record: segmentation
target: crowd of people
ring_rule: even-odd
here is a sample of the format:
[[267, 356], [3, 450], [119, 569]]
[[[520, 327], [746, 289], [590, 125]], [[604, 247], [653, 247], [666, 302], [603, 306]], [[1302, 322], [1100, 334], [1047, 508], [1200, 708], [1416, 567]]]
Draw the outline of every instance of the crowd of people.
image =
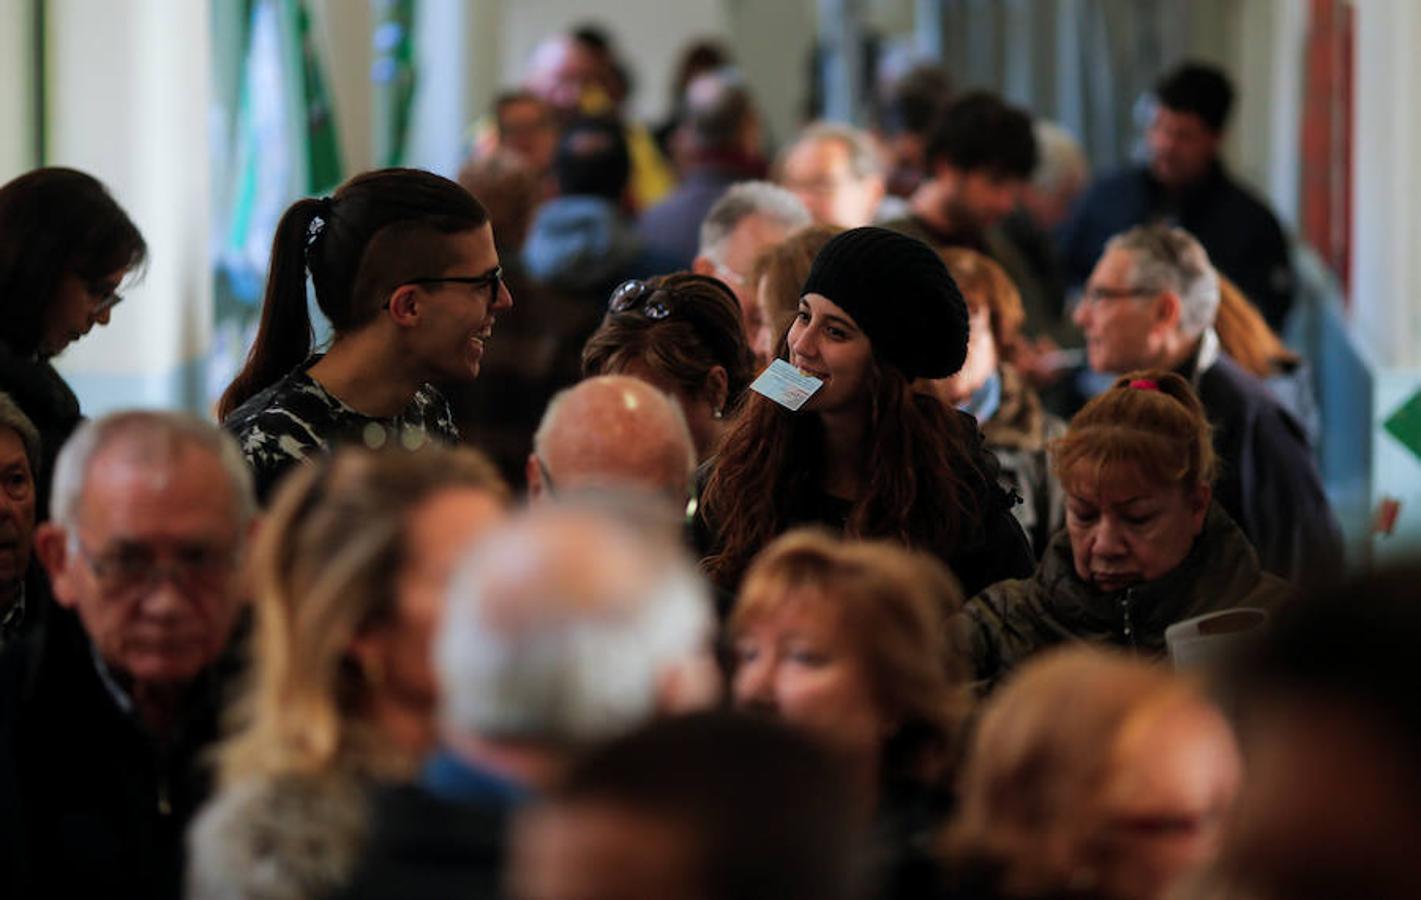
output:
[[[1276, 336], [1292, 296], [1286, 244], [1273, 214], [1229, 177], [1218, 153], [1233, 93], [1221, 71], [1187, 62], [1160, 79], [1146, 162], [1094, 179], [1070, 134], [982, 91], [957, 94], [941, 68], [913, 70], [881, 97], [874, 130], [812, 122], [773, 155], [751, 93], [720, 46], [688, 49], [669, 121], [653, 130], [625, 116], [631, 76], [605, 32], [589, 28], [549, 38], [534, 54], [524, 85], [496, 99], [457, 181], [414, 169], [371, 170], [289, 208], [277, 226], [259, 325], [248, 358], [208, 418], [139, 409], [88, 420], [50, 360], [110, 316], [149, 255], [140, 230], [98, 180], [70, 169], [39, 168], [0, 187], [0, 880], [6, 895], [228, 898], [513, 897], [521, 900], [1308, 897], [1421, 895], [1421, 732], [1410, 652], [1421, 640], [1413, 570], [1350, 581], [1310, 440], [1317, 427], [1303, 360]], [[312, 308], [330, 323], [330, 342], [315, 347]]]

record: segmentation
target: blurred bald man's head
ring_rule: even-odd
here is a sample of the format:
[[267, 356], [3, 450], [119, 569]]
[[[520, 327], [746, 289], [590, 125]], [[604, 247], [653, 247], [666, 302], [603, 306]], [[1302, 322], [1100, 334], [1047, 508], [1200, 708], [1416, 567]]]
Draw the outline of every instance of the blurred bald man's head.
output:
[[677, 401], [637, 378], [613, 375], [592, 377], [556, 395], [546, 410], [534, 439], [534, 448], [526, 467], [530, 493], [534, 499], [560, 492], [628, 488], [661, 494], [684, 505], [696, 464], [695, 445]]

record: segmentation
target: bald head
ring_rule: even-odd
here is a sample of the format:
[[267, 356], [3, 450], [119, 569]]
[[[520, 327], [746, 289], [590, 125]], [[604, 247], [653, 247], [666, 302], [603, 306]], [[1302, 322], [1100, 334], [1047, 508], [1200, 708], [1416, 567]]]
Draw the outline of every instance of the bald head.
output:
[[446, 727], [454, 734], [487, 739], [579, 743], [613, 735], [648, 718], [655, 710], [713, 700], [716, 683], [708, 651], [712, 619], [708, 596], [690, 564], [663, 544], [643, 541], [628, 525], [592, 511], [561, 506], [542, 506], [520, 516], [482, 541], [464, 560], [451, 583], [437, 651]]
[[682, 412], [676, 401], [640, 379], [617, 375], [592, 377], [558, 394], [548, 406], [534, 439], [534, 453], [526, 466], [531, 493], [535, 498], [555, 491], [613, 487], [628, 487], [653, 491], [682, 502], [696, 465], [694, 444]]

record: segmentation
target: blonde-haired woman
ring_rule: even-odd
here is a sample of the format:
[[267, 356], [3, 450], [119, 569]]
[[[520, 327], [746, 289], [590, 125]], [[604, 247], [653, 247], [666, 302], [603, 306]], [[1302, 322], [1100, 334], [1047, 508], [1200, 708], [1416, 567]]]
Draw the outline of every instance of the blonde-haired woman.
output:
[[1081, 640], [1118, 646], [1155, 658], [1165, 654], [1164, 629], [1183, 619], [1234, 607], [1275, 607], [1291, 593], [1285, 582], [1262, 571], [1257, 554], [1240, 529], [1211, 498], [1217, 463], [1203, 407], [1187, 381], [1175, 373], [1143, 370], [1122, 377], [1075, 415], [1065, 436], [1051, 445], [1053, 465], [1066, 493], [1067, 527], [1052, 540], [1032, 578], [998, 582], [965, 605], [976, 677], [989, 683], [1037, 651], [1061, 642]]
[[218, 750], [219, 793], [193, 827], [190, 896], [200, 898], [274, 898], [320, 896], [342, 885], [358, 857], [366, 830], [365, 804], [374, 785], [408, 778], [435, 741], [436, 690], [428, 653], [443, 601], [444, 583], [464, 546], [505, 514], [509, 492], [488, 460], [471, 450], [428, 446], [416, 452], [348, 449], [300, 468], [280, 487], [257, 540], [252, 561], [255, 614], [249, 680], [233, 711], [234, 731]]
[[729, 625], [736, 656], [732, 691], [737, 706], [779, 717], [821, 739], [846, 760], [867, 823], [872, 823], [881, 897], [918, 896], [935, 882], [936, 868], [919, 850], [951, 805], [950, 785], [968, 700], [965, 661], [948, 650], [946, 619], [961, 606], [961, 590], [943, 565], [932, 558], [886, 542], [847, 541], [813, 529], [790, 531], [771, 543], [748, 570]]
[[964, 761], [959, 808], [945, 836], [946, 857], [957, 883], [955, 895], [978, 898], [1103, 898], [1107, 900], [1154, 900], [1212, 861], [1218, 849], [1221, 827], [1238, 791], [1242, 764], [1228, 721], [1194, 685], [1165, 668], [1096, 648], [1074, 647], [1052, 650], [1026, 665], [987, 702]]

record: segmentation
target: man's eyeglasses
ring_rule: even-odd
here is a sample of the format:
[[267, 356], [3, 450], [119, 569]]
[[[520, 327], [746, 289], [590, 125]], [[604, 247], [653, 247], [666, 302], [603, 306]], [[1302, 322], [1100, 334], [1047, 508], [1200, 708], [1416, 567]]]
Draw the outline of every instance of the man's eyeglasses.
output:
[[668, 317], [675, 309], [679, 299], [675, 293], [665, 288], [654, 288], [645, 282], [638, 280], [628, 280], [613, 291], [608, 304], [609, 313], [618, 314], [639, 311], [648, 319], [659, 321]]
[[[477, 288], [487, 286], [491, 288], [489, 296], [492, 300], [496, 300], [503, 287], [503, 268], [499, 266], [485, 274], [477, 276], [442, 276], [420, 277], [408, 279], [400, 283], [397, 287], [412, 285], [461, 284]], [[383, 308], [388, 308], [390, 301], [386, 301]]]
[[1142, 286], [1134, 286], [1115, 288], [1093, 286], [1087, 288], [1081, 296], [1080, 305], [1087, 306], [1100, 304], [1111, 300], [1151, 296], [1158, 292], [1157, 288]]
[[170, 579], [181, 591], [198, 592], [219, 588], [235, 568], [237, 556], [232, 551], [199, 544], [178, 546], [166, 562], [160, 562], [158, 553], [151, 547], [135, 546], [101, 554], [91, 553], [77, 537], [70, 537], [69, 550], [83, 560], [97, 579], [101, 591], [110, 596], [124, 597], [150, 590], [164, 579]]

